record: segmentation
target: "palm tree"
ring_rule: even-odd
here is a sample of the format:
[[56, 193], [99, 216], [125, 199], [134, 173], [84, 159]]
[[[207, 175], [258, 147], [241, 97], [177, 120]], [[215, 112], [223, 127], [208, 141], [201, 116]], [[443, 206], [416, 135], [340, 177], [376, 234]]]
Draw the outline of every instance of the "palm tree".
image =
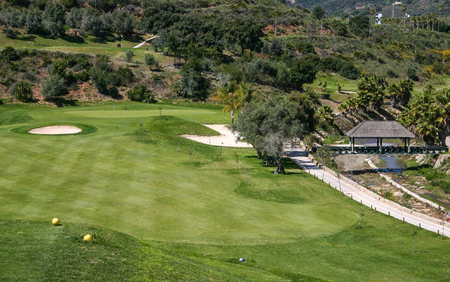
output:
[[[407, 9], [407, 5], [406, 3], [402, 3], [401, 6], [401, 7], [403, 14], [403, 19], [404, 21], [406, 17], [406, 14], [405, 13]], [[405, 20], [404, 22], [405, 25]]]
[[236, 97], [235, 92], [237, 88], [237, 84], [233, 81], [220, 88], [217, 90], [217, 94], [212, 98], [213, 101], [217, 101], [223, 104], [224, 104], [223, 111], [223, 113], [230, 111], [231, 115], [231, 121], [233, 125], [235, 117], [235, 112], [239, 107], [240, 105], [238, 97]]
[[[439, 13], [439, 18], [443, 17], [442, 16], [442, 12], [444, 9], [444, 4], [440, 3], [438, 7]], [[438, 31], [440, 31], [440, 19], [438, 22]]]
[[333, 111], [331, 107], [326, 105], [322, 105], [324, 106], [320, 106], [317, 110], [317, 115], [319, 119], [320, 120], [324, 123], [326, 123], [331, 124], [334, 119], [333, 116]]
[[413, 88], [413, 84], [411, 80], [407, 79], [401, 81], [397, 84], [392, 84], [388, 87], [389, 97], [391, 98], [391, 102], [394, 107], [399, 106], [397, 105], [404, 106], [409, 103], [409, 99], [410, 100]]
[[241, 112], [243, 112], [245, 105], [250, 101], [252, 93], [251, 86], [243, 82], [236, 84], [234, 81], [222, 87], [217, 90], [217, 94], [212, 98], [213, 101], [217, 101], [224, 104], [223, 113], [230, 111], [231, 117], [231, 123], [234, 124], [236, 110], [241, 109]]
[[370, 16], [369, 27], [369, 39], [371, 36], [371, 32], [372, 26], [374, 19], [375, 11], [376, 10], [372, 9], [370, 11], [371, 18]]

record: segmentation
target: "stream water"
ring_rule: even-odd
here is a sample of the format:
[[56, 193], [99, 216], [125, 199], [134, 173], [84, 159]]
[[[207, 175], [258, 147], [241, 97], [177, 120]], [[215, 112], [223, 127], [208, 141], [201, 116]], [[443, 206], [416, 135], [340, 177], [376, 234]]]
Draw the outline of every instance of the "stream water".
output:
[[[387, 172], [392, 172], [396, 173], [400, 175], [404, 170], [406, 167], [395, 155], [387, 154], [382, 154], [384, 155], [379, 155], [380, 159], [384, 162], [381, 166], [380, 164], [380, 169]], [[376, 146], [376, 139], [362, 139], [359, 143], [363, 145], [370, 146]], [[394, 143], [383, 143], [383, 147], [388, 146], [392, 146], [396, 144]]]

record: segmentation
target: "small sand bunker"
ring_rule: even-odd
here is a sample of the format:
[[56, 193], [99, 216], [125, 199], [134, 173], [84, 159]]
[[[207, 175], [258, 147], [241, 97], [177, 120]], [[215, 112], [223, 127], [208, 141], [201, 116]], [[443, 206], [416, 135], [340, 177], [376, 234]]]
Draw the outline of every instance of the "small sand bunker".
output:
[[49, 135], [58, 135], [75, 134], [79, 133], [83, 130], [75, 126], [61, 125], [57, 125], [59, 126], [49, 126], [37, 128], [33, 129], [29, 131], [30, 134]]

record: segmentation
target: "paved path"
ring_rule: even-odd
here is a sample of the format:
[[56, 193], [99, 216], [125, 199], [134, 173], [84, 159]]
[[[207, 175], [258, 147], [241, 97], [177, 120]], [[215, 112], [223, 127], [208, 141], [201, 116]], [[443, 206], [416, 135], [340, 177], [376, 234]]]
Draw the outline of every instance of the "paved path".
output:
[[323, 170], [315, 165], [307, 156], [306, 152], [295, 150], [289, 151], [288, 149], [289, 156], [299, 165], [305, 169], [305, 171], [329, 184], [334, 188], [342, 192], [354, 200], [374, 209], [379, 212], [386, 214], [398, 219], [422, 228], [440, 234], [444, 233], [445, 236], [450, 237], [450, 229], [448, 228], [448, 224], [444, 227], [439, 220], [423, 215], [418, 215], [415, 213], [408, 212], [409, 210], [385, 199], [380, 197], [368, 190], [366, 191], [362, 190], [354, 185], [342, 180], [340, 181], [335, 175]]
[[[305, 169], [305, 171], [318, 178], [321, 179], [332, 187], [343, 192], [343, 194], [377, 211], [414, 225], [419, 226], [424, 229], [450, 237], [450, 224], [442, 225], [442, 221], [413, 211], [381, 197], [367, 189], [349, 181], [343, 179], [339, 180], [334, 172], [325, 171], [314, 164], [308, 157], [306, 152], [296, 148], [292, 149], [286, 148], [286, 152], [292, 160]], [[182, 135], [182, 136], [201, 143], [218, 146], [241, 147], [252, 147], [248, 144], [243, 142], [236, 142], [236, 137], [225, 125], [204, 125], [219, 132], [221, 136], [196, 136]]]
[[139, 44], [133, 47], [133, 49], [135, 49], [139, 48], [143, 46], [150, 41], [156, 38], [157, 37], [159, 36], [153, 36], [145, 40]]

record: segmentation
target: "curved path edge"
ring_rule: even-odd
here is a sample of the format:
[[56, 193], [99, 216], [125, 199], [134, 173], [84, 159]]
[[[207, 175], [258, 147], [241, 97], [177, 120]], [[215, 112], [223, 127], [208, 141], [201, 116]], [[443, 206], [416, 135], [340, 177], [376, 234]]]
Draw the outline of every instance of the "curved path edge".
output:
[[438, 234], [450, 237], [450, 224], [441, 220], [417, 212], [381, 197], [375, 193], [360, 185], [344, 176], [337, 177], [337, 173], [325, 167], [321, 168], [313, 158], [304, 151], [294, 150], [287, 150], [286, 152], [290, 158], [294, 161], [308, 173], [330, 185], [333, 188], [341, 192], [345, 195], [358, 202], [377, 211], [400, 220]]

